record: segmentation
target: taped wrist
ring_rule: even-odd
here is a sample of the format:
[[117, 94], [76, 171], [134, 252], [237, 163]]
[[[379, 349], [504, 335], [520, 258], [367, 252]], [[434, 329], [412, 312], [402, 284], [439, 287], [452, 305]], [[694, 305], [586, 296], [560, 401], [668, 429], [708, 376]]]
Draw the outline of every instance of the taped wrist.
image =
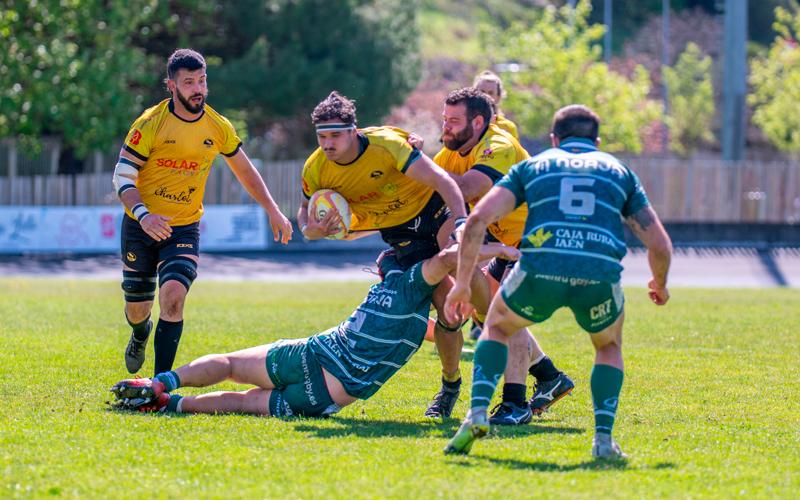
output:
[[131, 211], [135, 218], [141, 223], [141, 222], [145, 216], [149, 215], [149, 212], [146, 207], [143, 203], [138, 203], [133, 207]]

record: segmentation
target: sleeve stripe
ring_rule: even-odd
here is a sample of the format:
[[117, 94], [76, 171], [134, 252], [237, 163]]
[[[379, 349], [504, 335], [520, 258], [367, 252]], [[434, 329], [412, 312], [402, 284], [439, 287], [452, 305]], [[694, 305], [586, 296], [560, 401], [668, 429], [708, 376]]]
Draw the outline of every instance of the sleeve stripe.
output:
[[123, 186], [118, 190], [117, 195], [120, 196], [121, 194], [129, 189], [137, 188], [136, 187], [136, 186], [132, 184], [127, 184]]
[[421, 156], [421, 152], [418, 148], [414, 148], [401, 170], [402, 173], [405, 173], [409, 166], [418, 160]]
[[478, 171], [490, 178], [490, 179], [494, 185], [505, 175], [497, 170], [489, 166], [481, 164], [477, 164], [470, 168], [477, 171]]
[[120, 157], [118, 161], [120, 163], [122, 163], [133, 167], [138, 170], [140, 170], [142, 166], [142, 165], [136, 163], [129, 159], [124, 157]]
[[235, 155], [240, 149], [242, 145], [242, 144], [240, 141], [239, 143], [233, 151], [229, 153], [222, 153], [223, 155], [227, 157], [231, 157]]
[[141, 160], [146, 162], [149, 158], [142, 155], [126, 144], [125, 146], [124, 144], [124, 150], [131, 154], [135, 157]]

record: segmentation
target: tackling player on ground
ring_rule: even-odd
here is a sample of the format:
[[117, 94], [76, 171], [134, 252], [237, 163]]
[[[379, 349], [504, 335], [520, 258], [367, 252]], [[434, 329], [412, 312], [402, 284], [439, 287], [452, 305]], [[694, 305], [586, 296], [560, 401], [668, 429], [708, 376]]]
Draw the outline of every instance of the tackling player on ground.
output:
[[[313, 417], [330, 415], [359, 399], [367, 399], [377, 392], [417, 351], [424, 340], [434, 289], [457, 265], [457, 246], [453, 245], [404, 271], [392, 250], [384, 251], [377, 260], [380, 282], [371, 286], [365, 299], [348, 318], [337, 326], [307, 338], [284, 340], [227, 354], [215, 354], [202, 357], [173, 371], [158, 374], [154, 379], [129, 379], [119, 382], [111, 389], [119, 400], [116, 406], [125, 409], [195, 413], [247, 413], [279, 417], [302, 416]], [[256, 387], [247, 391], [235, 392], [229, 391], [182, 397], [171, 392], [180, 387], [206, 387], [229, 379]], [[502, 257], [508, 259], [518, 259], [519, 250], [499, 244], [483, 245], [478, 251], [482, 258]]]
[[153, 325], [150, 316], [157, 287], [159, 294], [160, 314], [154, 339], [155, 373], [171, 370], [183, 328], [183, 310], [186, 295], [196, 276], [199, 251], [199, 221], [203, 214], [203, 194], [212, 163], [218, 154], [223, 154], [229, 167], [248, 192], [267, 212], [275, 241], [286, 244], [292, 236], [291, 224], [278, 208], [259, 174], [241, 148], [241, 142], [230, 122], [205, 103], [208, 94], [205, 61], [199, 53], [189, 49], [178, 49], [168, 58], [166, 85], [172, 97], [148, 109], [134, 122], [125, 140], [113, 175], [114, 186], [125, 209], [121, 232], [121, 251], [126, 318], [133, 330], [125, 352], [125, 364], [130, 373], [137, 373], [144, 363], [146, 346]]
[[624, 297], [620, 283], [621, 261], [626, 252], [622, 222], [623, 218], [648, 249], [648, 257], [653, 277], [649, 284], [649, 296], [656, 305], [664, 305], [668, 300], [667, 277], [671, 256], [671, 241], [651, 206], [637, 176], [613, 156], [599, 151], [599, 117], [586, 106], [572, 105], [558, 110], [553, 119], [551, 139], [553, 147], [517, 165], [476, 205], [467, 222], [460, 251], [456, 284], [447, 297], [446, 310], [449, 315], [460, 316], [468, 308], [470, 272], [479, 256], [477, 252], [488, 226], [524, 203], [529, 210], [521, 246], [522, 256], [493, 299], [475, 352], [470, 412], [445, 449], [445, 453], [468, 453], [475, 440], [489, 432], [487, 409], [508, 356], [508, 338], [528, 325], [545, 321], [560, 307], [570, 307], [580, 327], [588, 332], [596, 352], [591, 384], [595, 421], [592, 455], [598, 458], [627, 458], [611, 436], [623, 379], [622, 334]]

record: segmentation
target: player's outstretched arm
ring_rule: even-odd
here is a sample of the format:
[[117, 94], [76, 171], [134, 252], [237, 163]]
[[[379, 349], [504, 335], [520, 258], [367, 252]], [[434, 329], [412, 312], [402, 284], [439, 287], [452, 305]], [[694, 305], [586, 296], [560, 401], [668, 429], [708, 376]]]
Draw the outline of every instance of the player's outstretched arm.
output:
[[[429, 284], [434, 285], [440, 282], [452, 271], [457, 268], [459, 245], [454, 243], [437, 254], [423, 262], [422, 272], [424, 280]], [[519, 250], [513, 247], [505, 245], [501, 243], [490, 243], [480, 245], [478, 249], [478, 260], [487, 260], [496, 257], [512, 261], [518, 260], [521, 254]]]
[[290, 222], [280, 210], [271, 195], [261, 176], [241, 147], [233, 157], [226, 157], [227, 163], [238, 180], [249, 194], [262, 206], [267, 213], [273, 234], [274, 241], [279, 241], [283, 244], [288, 243], [291, 238], [293, 230]]
[[495, 186], [481, 200], [475, 207], [468, 218], [460, 245], [456, 279], [456, 283], [448, 294], [445, 304], [445, 315], [449, 321], [454, 322], [465, 315], [468, 308], [471, 295], [470, 284], [470, 279], [479, 259], [479, 252], [487, 226], [498, 220], [516, 208], [516, 198], [512, 192], [506, 188]]
[[672, 245], [670, 238], [652, 207], [647, 206], [626, 218], [626, 222], [634, 233], [648, 249], [648, 260], [653, 279], [648, 283], [650, 299], [657, 305], [665, 305], [670, 297], [667, 287], [667, 277], [671, 261]]
[[168, 222], [170, 218], [154, 213], [150, 213], [144, 204], [139, 191], [135, 184], [138, 177], [138, 172], [142, 167], [144, 162], [122, 149], [113, 176], [113, 184], [120, 200], [127, 209], [136, 217], [145, 233], [155, 240], [160, 241], [167, 239], [171, 235], [172, 229]]

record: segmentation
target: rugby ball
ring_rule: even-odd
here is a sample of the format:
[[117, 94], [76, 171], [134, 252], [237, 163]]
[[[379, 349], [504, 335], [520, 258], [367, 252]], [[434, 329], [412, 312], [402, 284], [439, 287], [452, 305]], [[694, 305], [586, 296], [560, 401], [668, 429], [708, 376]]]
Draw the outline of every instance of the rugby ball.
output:
[[310, 198], [308, 208], [308, 216], [313, 217], [317, 221], [322, 220], [329, 211], [334, 208], [338, 211], [342, 219], [342, 224], [337, 233], [327, 236], [328, 239], [342, 239], [348, 234], [348, 230], [352, 219], [352, 212], [346, 199], [336, 191], [328, 189], [322, 189], [315, 192]]

